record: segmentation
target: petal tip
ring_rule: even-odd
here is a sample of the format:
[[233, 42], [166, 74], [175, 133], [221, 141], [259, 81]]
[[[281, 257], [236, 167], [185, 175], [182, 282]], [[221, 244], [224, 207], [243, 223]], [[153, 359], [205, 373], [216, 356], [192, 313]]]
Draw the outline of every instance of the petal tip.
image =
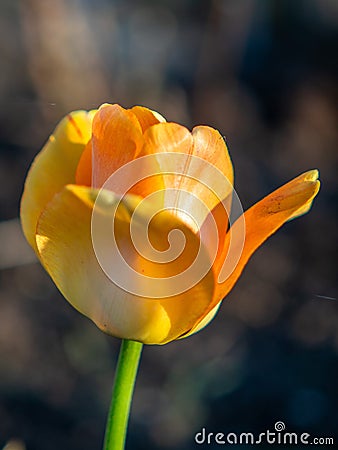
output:
[[99, 110], [104, 109], [104, 108], [112, 106], [112, 104], [106, 102], [102, 104], [101, 104], [98, 109]]
[[319, 178], [319, 170], [317, 169], [313, 169], [308, 171], [304, 174], [304, 180], [307, 181], [317, 181]]

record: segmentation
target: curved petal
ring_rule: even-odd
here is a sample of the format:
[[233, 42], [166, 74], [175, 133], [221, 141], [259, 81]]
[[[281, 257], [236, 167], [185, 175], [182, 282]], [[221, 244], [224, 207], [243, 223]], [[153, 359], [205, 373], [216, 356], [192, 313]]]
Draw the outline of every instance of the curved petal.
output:
[[191, 134], [185, 127], [172, 123], [161, 123], [148, 128], [144, 134], [145, 142], [143, 153], [148, 154], [153, 154], [157, 157], [160, 169], [163, 175], [165, 189], [164, 196], [164, 207], [174, 209], [178, 217], [187, 222], [196, 233], [199, 229], [210, 211], [225, 198], [231, 197], [233, 177], [232, 166], [224, 141], [217, 131], [207, 127], [196, 127]]
[[201, 238], [204, 244], [209, 251], [210, 257], [214, 261], [214, 265], [216, 265], [218, 260], [223, 257], [224, 248], [227, 232], [231, 206], [232, 196], [229, 197], [217, 204], [204, 220], [200, 229]]
[[76, 184], [79, 185], [88, 186], [88, 187], [92, 186], [92, 157], [93, 153], [92, 146], [92, 139], [90, 139], [86, 145], [83, 151], [76, 170], [75, 179]]
[[216, 262], [215, 267], [215, 273], [219, 274], [219, 282], [216, 289], [213, 304], [216, 304], [229, 293], [239, 277], [248, 261], [257, 248], [259, 248], [267, 238], [279, 229], [283, 224], [289, 220], [307, 212], [310, 208], [313, 200], [320, 188], [320, 184], [317, 170], [311, 170], [297, 177], [281, 187], [254, 205], [248, 210], [244, 214], [246, 230], [245, 241], [239, 261], [235, 269], [228, 278], [223, 281], [224, 268], [226, 269], [226, 258], [231, 238], [236, 241], [236, 235], [239, 229], [243, 225], [243, 221], [241, 217], [237, 220], [231, 228], [226, 237], [226, 242], [224, 247], [223, 258], [219, 258]]
[[[54, 197], [40, 217], [37, 229], [37, 243], [42, 262], [57, 286], [68, 301], [77, 309], [96, 323], [98, 327], [107, 333], [122, 338], [137, 340], [149, 344], [163, 344], [175, 339], [189, 330], [208, 307], [213, 295], [214, 277], [211, 270], [193, 287], [186, 292], [169, 297], [154, 299], [131, 294], [114, 284], [106, 275], [99, 264], [94, 252], [91, 236], [91, 224], [93, 207], [98, 191], [84, 187], [69, 185]], [[133, 250], [129, 234], [131, 218], [134, 211], [136, 224], [142, 232], [144, 225], [153, 214], [149, 204], [139, 210], [140, 199], [132, 194], [124, 198], [116, 210], [115, 234], [118, 245], [125, 258], [137, 270], [155, 278], [163, 275], [172, 276], [181, 268], [189, 265], [200, 246], [200, 240], [185, 225], [168, 213], [164, 213], [149, 223], [149, 238], [159, 251], [163, 251], [168, 247], [167, 234], [169, 229], [175, 228], [180, 230], [186, 235], [186, 247], [177, 260], [177, 264], [148, 263]], [[100, 198], [98, 213], [111, 221], [112, 206], [120, 200], [112, 193], [107, 191]], [[202, 246], [201, 253], [205, 262], [209, 264], [208, 257]], [[109, 247], [110, 240], [105, 240], [105, 245]]]
[[130, 109], [130, 110], [137, 118], [141, 126], [143, 133], [151, 126], [161, 122], [166, 122], [165, 118], [157, 112], [141, 106], [135, 106]]
[[35, 158], [29, 170], [25, 183], [24, 191], [21, 202], [21, 209], [20, 213], [23, 230], [26, 238], [32, 247], [36, 250], [35, 234], [38, 218], [45, 206], [53, 197], [58, 192], [67, 184], [75, 182], [75, 173], [78, 162], [86, 144], [90, 138], [91, 133], [92, 119], [96, 111], [76, 111], [67, 115], [59, 124], [40, 153]]
[[246, 226], [246, 237], [244, 247], [241, 256], [235, 269], [230, 276], [224, 282], [220, 283], [216, 286], [214, 298], [208, 310], [195, 324], [190, 331], [182, 335], [180, 338], [184, 338], [196, 333], [202, 329], [212, 321], [217, 313], [223, 299], [234, 286], [248, 261], [256, 249], [260, 247], [264, 241], [287, 221], [306, 213], [310, 208], [313, 200], [318, 192], [320, 185], [318, 179], [318, 170], [312, 170], [301, 175], [275, 191], [271, 194], [263, 199], [245, 212], [243, 222], [243, 217], [238, 219], [230, 230], [226, 237], [226, 241], [224, 245], [223, 257], [216, 260], [214, 269], [216, 274], [221, 275], [221, 264], [228, 252], [231, 237], [236, 241], [236, 234], [241, 232], [244, 223]]
[[182, 339], [190, 336], [200, 331], [204, 328], [215, 318], [216, 314], [217, 314], [222, 302], [219, 302], [218, 304], [205, 315], [202, 318], [202, 319], [197, 322], [190, 331], [182, 335], [179, 339]]
[[217, 167], [228, 181], [228, 190], [231, 194], [231, 188], [234, 182], [234, 175], [232, 162], [224, 139], [218, 131], [208, 126], [198, 126], [193, 129], [192, 133], [194, 141], [194, 154], [206, 160], [210, 163]]
[[[93, 121], [92, 140], [92, 186], [99, 189], [116, 170], [137, 157], [141, 150], [143, 145], [143, 137], [141, 125], [135, 115], [130, 111], [125, 109], [118, 105], [113, 105], [105, 104], [100, 107], [95, 116]], [[80, 160], [80, 165], [84, 162]]]
[[[146, 154], [171, 153], [176, 153], [191, 154], [193, 149], [193, 140], [190, 131], [185, 127], [175, 123], [160, 123], [147, 129], [144, 134], [145, 142]], [[178, 185], [183, 180], [167, 178], [173, 183], [175, 181]]]
[[[128, 111], [117, 105], [106, 105], [100, 108], [93, 125], [93, 138], [87, 145], [79, 162], [76, 174], [76, 184], [86, 186], [102, 187], [104, 183], [111, 175], [124, 166], [126, 168], [115, 178], [110, 178], [107, 188], [117, 193], [125, 194], [125, 190], [120, 187], [128, 184], [132, 187], [127, 191], [145, 197], [154, 191], [163, 189], [163, 182], [158, 165], [154, 159], [147, 161], [148, 167], [144, 168], [141, 163], [136, 166], [126, 165], [143, 155], [142, 147], [143, 141], [140, 130], [144, 131], [151, 126], [165, 120], [160, 114], [141, 106], [135, 106]], [[144, 169], [148, 172], [158, 174], [149, 179], [145, 179], [134, 186], [136, 178], [141, 179]], [[119, 182], [122, 175], [123, 183]], [[95, 168], [93, 174], [93, 159]], [[149, 171], [149, 163], [152, 167]]]
[[208, 126], [198, 126], [193, 129], [192, 133], [194, 140], [194, 154], [204, 159], [214, 166], [220, 172], [221, 176], [214, 170], [210, 170], [209, 167], [204, 167], [199, 175], [199, 179], [201, 179], [208, 184], [217, 195], [213, 202], [209, 200], [210, 202], [210, 212], [215, 221], [217, 227], [219, 238], [219, 246], [222, 246], [224, 241], [231, 209], [234, 179], [234, 174], [232, 162], [224, 139], [218, 131]]

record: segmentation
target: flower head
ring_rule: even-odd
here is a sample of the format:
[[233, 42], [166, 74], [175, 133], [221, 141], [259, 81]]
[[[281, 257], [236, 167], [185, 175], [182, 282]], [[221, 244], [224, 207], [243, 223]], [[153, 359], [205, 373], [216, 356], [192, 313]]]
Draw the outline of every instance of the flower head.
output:
[[72, 112], [62, 120], [34, 161], [28, 173], [21, 203], [21, 221], [26, 238], [63, 295], [75, 308], [94, 321], [99, 328], [111, 335], [150, 344], [163, 344], [196, 332], [212, 320], [222, 300], [233, 287], [252, 254], [264, 241], [287, 221], [307, 212], [319, 189], [318, 171], [312, 170], [297, 177], [254, 205], [229, 226], [229, 211], [240, 204], [233, 190], [233, 168], [223, 137], [215, 130], [206, 126], [195, 127], [192, 132], [180, 125], [166, 122], [158, 113], [139, 106], [129, 109], [107, 104], [92, 112], [78, 111]]

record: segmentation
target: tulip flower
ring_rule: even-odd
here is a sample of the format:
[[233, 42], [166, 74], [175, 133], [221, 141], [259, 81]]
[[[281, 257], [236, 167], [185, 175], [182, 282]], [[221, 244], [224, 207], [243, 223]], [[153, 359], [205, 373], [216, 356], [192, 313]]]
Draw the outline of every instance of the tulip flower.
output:
[[[104, 104], [96, 111], [74, 111], [62, 120], [34, 161], [28, 173], [21, 203], [21, 223], [27, 240], [62, 294], [76, 309], [89, 318], [102, 330], [111, 335], [133, 343], [128, 358], [137, 364], [141, 344], [162, 344], [189, 336], [206, 326], [216, 314], [221, 302], [234, 286], [250, 257], [263, 242], [286, 222], [307, 212], [319, 189], [318, 170], [311, 170], [297, 177], [261, 200], [229, 225], [229, 214], [234, 204], [233, 168], [225, 142], [219, 132], [207, 126], [197, 126], [191, 132], [181, 125], [166, 122], [157, 112], [137, 106], [127, 110], [118, 105]], [[127, 358], [120, 358], [121, 374]], [[116, 418], [118, 406], [110, 413]], [[107, 431], [106, 442], [112, 441]]]

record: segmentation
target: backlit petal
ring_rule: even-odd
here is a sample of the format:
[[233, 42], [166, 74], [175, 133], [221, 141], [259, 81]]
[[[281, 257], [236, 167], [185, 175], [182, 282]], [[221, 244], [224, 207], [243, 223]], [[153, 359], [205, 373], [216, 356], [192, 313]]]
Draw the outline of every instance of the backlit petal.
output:
[[44, 207], [53, 197], [57, 193], [67, 184], [75, 182], [75, 173], [78, 162], [86, 144], [90, 138], [91, 132], [92, 119], [95, 111], [76, 111], [67, 115], [58, 125], [41, 152], [37, 155], [27, 175], [23, 196], [21, 202], [21, 220], [24, 233], [31, 246], [36, 250], [35, 235], [37, 221], [40, 214]]
[[131, 110], [137, 118], [141, 126], [143, 133], [151, 126], [161, 122], [166, 122], [165, 118], [162, 116], [157, 112], [141, 106], [135, 106], [130, 109]]
[[125, 109], [118, 105], [112, 105], [106, 104], [100, 107], [93, 120], [92, 143], [92, 186], [97, 188], [102, 187], [111, 174], [113, 174], [116, 170], [137, 157], [140, 152], [143, 145], [143, 137], [141, 125], [135, 115], [130, 111]]
[[[145, 141], [144, 154], [156, 154], [159, 162], [160, 169], [163, 175], [165, 189], [164, 196], [164, 207], [176, 209], [176, 213], [181, 219], [186, 221], [195, 231], [199, 230], [207, 215], [221, 200], [231, 196], [232, 190], [233, 174], [231, 162], [223, 139], [217, 131], [207, 127], [196, 127], [191, 134], [185, 127], [172, 123], [163, 123], [150, 127], [144, 134]], [[188, 214], [194, 219], [189, 221]]]
[[234, 179], [233, 167], [225, 141], [218, 131], [208, 126], [198, 126], [193, 129], [192, 133], [194, 140], [194, 154], [204, 159], [219, 169], [224, 176], [229, 182], [228, 190], [233, 185]]
[[[76, 184], [101, 188], [108, 179], [105, 188], [117, 193], [130, 192], [144, 197], [157, 190], [163, 190], [163, 182], [158, 165], [155, 158], [146, 161], [146, 166], [142, 163], [133, 166], [127, 165], [142, 155], [143, 141], [142, 130], [164, 119], [157, 113], [143, 107], [135, 107], [130, 110], [126, 110], [118, 105], [110, 105], [106, 104], [100, 108], [93, 121], [93, 138], [87, 145], [79, 163], [76, 174]], [[158, 175], [142, 179], [144, 173], [154, 173]], [[118, 175], [116, 175], [117, 170], [122, 168]], [[136, 185], [136, 180], [140, 180]]]
[[86, 145], [84, 150], [79, 161], [76, 171], [75, 178], [76, 184], [90, 187], [92, 184], [92, 159], [93, 155], [92, 144], [91, 138]]
[[200, 331], [210, 323], [215, 317], [221, 305], [221, 302], [220, 302], [210, 311], [198, 322], [194, 326], [189, 332], [179, 337], [182, 339], [190, 336]]
[[[55, 196], [40, 217], [37, 230], [37, 243], [42, 262], [57, 286], [68, 301], [77, 309], [96, 323], [98, 327], [109, 334], [119, 337], [136, 340], [150, 344], [163, 344], [176, 338], [191, 329], [193, 325], [208, 307], [213, 295], [214, 277], [211, 271], [198, 283], [187, 292], [168, 298], [153, 299], [130, 294], [110, 281], [99, 264], [93, 249], [91, 235], [91, 224], [93, 205], [97, 195], [97, 190], [72, 185], [65, 187], [63, 191]], [[172, 276], [179, 270], [190, 265], [193, 257], [200, 245], [199, 238], [168, 212], [158, 216], [149, 224], [149, 238], [158, 251], [165, 251], [168, 246], [167, 235], [169, 229], [174, 227], [184, 232], [187, 240], [185, 251], [179, 256], [178, 264], [173, 263], [165, 264], [147, 262], [133, 251], [129, 235], [130, 218], [133, 212], [140, 204], [140, 198], [129, 194], [121, 203], [116, 213], [115, 233], [117, 241], [124, 256], [134, 268], [156, 278], [163, 275]], [[99, 212], [103, 218], [109, 218], [114, 203], [118, 202], [118, 197], [109, 191], [100, 199]], [[137, 225], [142, 228], [151, 215], [151, 204], [135, 212]], [[202, 249], [202, 256], [208, 264], [207, 253]], [[109, 246], [109, 239], [105, 244]]]
[[[91, 186], [93, 181], [92, 178], [92, 160], [93, 154], [92, 143], [89, 142], [81, 157], [77, 170], [76, 177], [76, 183], [80, 185]], [[161, 122], [165, 122], [165, 119], [158, 113], [147, 108], [139, 106], [135, 106], [128, 111], [132, 112], [137, 119], [143, 132], [148, 128], [153, 125]], [[101, 114], [100, 121], [104, 121], [109, 120], [109, 115], [105, 114]], [[116, 109], [118, 113], [124, 112], [123, 108], [120, 107]], [[115, 114], [115, 120], [119, 120], [119, 116], [124, 114]], [[135, 121], [133, 117], [132, 121], [135, 126]], [[114, 107], [117, 105], [108, 105], [113, 107], [115, 112]], [[118, 151], [124, 151], [123, 147]], [[110, 145], [109, 140], [106, 146]], [[128, 121], [130, 116], [128, 116], [126, 120]], [[121, 126], [121, 121], [119, 121], [119, 122]]]
[[238, 263], [235, 269], [229, 277], [223, 281], [224, 267], [226, 270], [226, 259], [223, 269], [220, 266], [226, 255], [229, 244], [232, 237], [236, 240], [236, 234], [243, 223], [240, 218], [234, 223], [226, 237], [226, 242], [224, 248], [223, 258], [218, 259], [214, 272], [219, 273], [219, 279], [221, 283], [217, 285], [216, 294], [214, 301], [215, 304], [227, 295], [234, 285], [242, 272], [249, 259], [258, 247], [259, 248], [267, 238], [279, 229], [284, 223], [293, 218], [308, 211], [314, 198], [318, 193], [320, 186], [318, 179], [318, 170], [312, 170], [301, 175], [287, 183], [254, 205], [244, 213], [246, 232], [244, 246]]

